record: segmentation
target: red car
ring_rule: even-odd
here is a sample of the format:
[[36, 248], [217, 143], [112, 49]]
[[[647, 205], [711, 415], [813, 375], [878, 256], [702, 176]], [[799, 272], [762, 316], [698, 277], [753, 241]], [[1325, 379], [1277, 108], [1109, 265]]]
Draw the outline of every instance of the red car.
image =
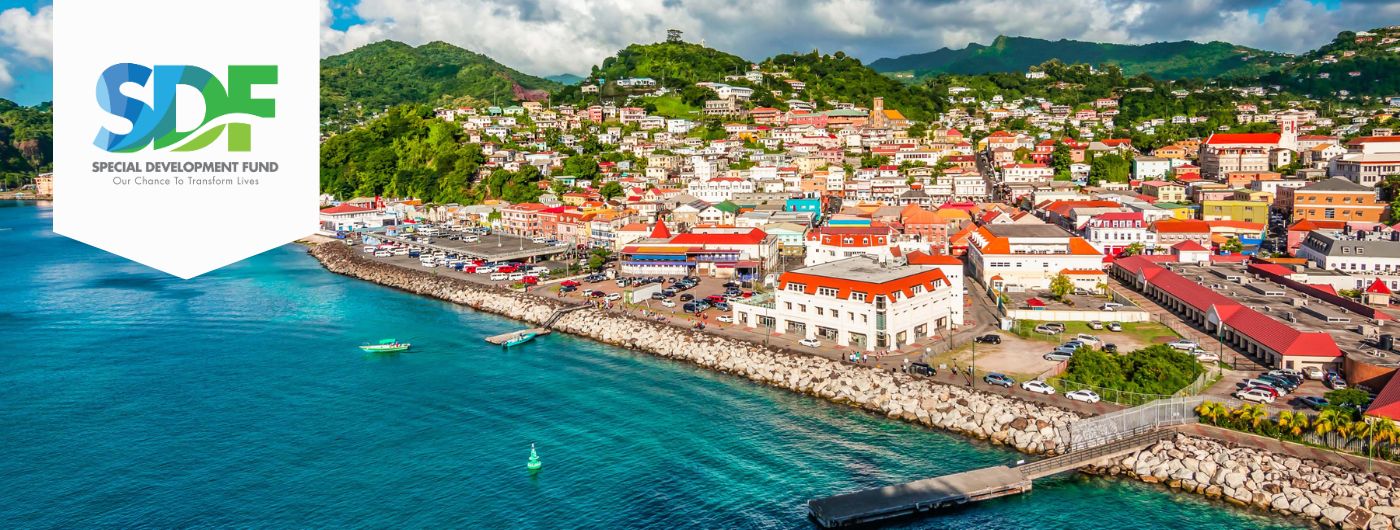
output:
[[710, 295], [705, 299], [713, 304], [715, 304], [725, 301], [723, 295]]
[[518, 269], [519, 268], [513, 265], [505, 265], [497, 268], [495, 272], [508, 273], [506, 274], [517, 272]]
[[522, 283], [528, 285], [536, 285], [538, 282], [538, 276], [528, 275], [522, 278]]
[[573, 280], [565, 280], [560, 283], [561, 286], [568, 287], [576, 287], [580, 285], [580, 282]]

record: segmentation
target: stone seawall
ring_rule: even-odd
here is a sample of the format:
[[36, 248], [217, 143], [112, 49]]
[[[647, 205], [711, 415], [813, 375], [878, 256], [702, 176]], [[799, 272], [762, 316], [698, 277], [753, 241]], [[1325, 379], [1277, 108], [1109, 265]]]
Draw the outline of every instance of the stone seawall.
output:
[[[792, 354], [751, 343], [589, 308], [567, 313], [553, 326], [555, 330], [735, 375], [760, 383], [822, 398], [899, 419], [954, 432], [1008, 446], [1029, 454], [1054, 454], [1064, 445], [1060, 431], [1080, 416], [1063, 409], [934, 382], [901, 373], [886, 372], [816, 356]], [[337, 242], [312, 245], [310, 252], [330, 271], [535, 324], [544, 323], [556, 308], [566, 307], [564, 301], [478, 284], [463, 280], [365, 259], [353, 248]]]
[[[982, 439], [1032, 454], [1056, 454], [1065, 444], [1061, 433], [1081, 416], [1063, 409], [824, 358], [765, 348], [758, 344], [647, 321], [591, 308], [567, 313], [553, 327], [557, 330], [746, 378], [754, 382], [814, 396], [894, 418]], [[1344, 469], [1314, 460], [1277, 456], [1265, 450], [1230, 445], [1208, 438], [1181, 434], [1137, 453], [1084, 471], [1129, 477], [1238, 504], [1316, 520], [1322, 525], [1385, 529], [1400, 526], [1400, 507], [1393, 477]], [[536, 324], [544, 323], [556, 308], [568, 307], [563, 301], [474, 283], [366, 259], [356, 249], [337, 242], [313, 245], [309, 252], [333, 272]]]
[[1305, 517], [1328, 527], [1383, 530], [1400, 527], [1400, 501], [1394, 476], [1345, 469], [1319, 462], [1221, 442], [1213, 439], [1179, 434], [1174, 439], [1162, 441], [1140, 452], [1094, 468], [1085, 468], [1085, 472], [1128, 477], [1222, 500], [1239, 506], [1252, 507], [1286, 515]]

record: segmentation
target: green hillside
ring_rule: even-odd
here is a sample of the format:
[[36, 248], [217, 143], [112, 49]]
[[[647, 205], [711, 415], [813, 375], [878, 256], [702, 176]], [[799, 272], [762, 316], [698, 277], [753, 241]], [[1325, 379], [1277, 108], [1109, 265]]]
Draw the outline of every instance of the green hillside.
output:
[[931, 52], [877, 60], [869, 64], [873, 70], [887, 73], [908, 72], [920, 77], [942, 74], [977, 74], [995, 72], [1020, 72], [1051, 59], [1057, 59], [1065, 63], [1080, 63], [1094, 65], [1115, 64], [1128, 76], [1147, 74], [1160, 79], [1173, 79], [1189, 77], [1256, 76], [1276, 69], [1288, 60], [1285, 55], [1219, 42], [1200, 43], [1185, 41], [1131, 45], [999, 36], [988, 46], [973, 43], [960, 50], [944, 48]]
[[784, 71], [806, 84], [802, 98], [822, 104], [828, 100], [850, 103], [860, 106], [869, 106], [874, 97], [884, 96], [886, 108], [897, 109], [910, 119], [929, 121], [934, 119], [945, 99], [937, 97], [925, 86], [904, 84], [881, 74], [864, 65], [857, 59], [840, 52], [830, 55], [822, 55], [815, 51], [807, 54], [799, 55], [786, 54], [775, 56], [764, 62], [765, 70]]
[[37, 174], [52, 171], [52, 106], [48, 103], [32, 107], [25, 107], [0, 97], [0, 182], [5, 188], [21, 185]]
[[1260, 79], [1265, 84], [1278, 85], [1287, 90], [1317, 98], [1336, 95], [1344, 89], [1351, 96], [1387, 97], [1400, 95], [1400, 40], [1386, 43], [1386, 39], [1400, 39], [1400, 29], [1382, 28], [1360, 33], [1348, 31], [1340, 33], [1331, 43], [1300, 56], [1279, 71], [1266, 74]]
[[546, 91], [558, 89], [557, 83], [522, 73], [505, 66], [486, 56], [442, 42], [434, 42], [415, 47], [395, 41], [380, 41], [343, 54], [323, 59], [321, 65], [321, 112], [324, 129], [335, 130], [396, 105], [418, 103], [436, 103], [445, 99], [468, 98], [504, 105], [528, 97], [542, 98]]

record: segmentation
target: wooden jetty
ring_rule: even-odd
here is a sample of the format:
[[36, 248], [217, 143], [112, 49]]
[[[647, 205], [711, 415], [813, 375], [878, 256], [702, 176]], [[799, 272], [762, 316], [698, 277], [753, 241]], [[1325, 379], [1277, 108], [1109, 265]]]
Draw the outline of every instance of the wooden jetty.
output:
[[551, 330], [544, 328], [532, 328], [529, 329], [511, 332], [488, 337], [484, 339], [489, 343], [499, 345], [503, 344], [508, 341], [516, 338], [523, 334], [532, 333], [538, 336], [550, 334]]

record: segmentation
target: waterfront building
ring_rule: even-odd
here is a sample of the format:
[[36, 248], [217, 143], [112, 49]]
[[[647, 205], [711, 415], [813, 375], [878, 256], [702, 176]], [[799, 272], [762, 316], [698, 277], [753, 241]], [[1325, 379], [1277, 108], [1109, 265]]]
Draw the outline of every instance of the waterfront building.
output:
[[890, 263], [873, 256], [861, 255], [782, 273], [771, 298], [733, 304], [735, 323], [752, 328], [767, 327], [781, 334], [832, 342], [843, 348], [866, 350], [902, 348], [928, 339], [963, 324], [962, 290], [949, 279], [939, 265], [918, 265]]
[[1104, 255], [1085, 240], [1052, 225], [994, 224], [977, 227], [968, 237], [967, 262], [970, 275], [984, 285], [1000, 290], [1015, 292], [1047, 288], [1055, 275], [1064, 270], [1083, 270], [1102, 269]]

